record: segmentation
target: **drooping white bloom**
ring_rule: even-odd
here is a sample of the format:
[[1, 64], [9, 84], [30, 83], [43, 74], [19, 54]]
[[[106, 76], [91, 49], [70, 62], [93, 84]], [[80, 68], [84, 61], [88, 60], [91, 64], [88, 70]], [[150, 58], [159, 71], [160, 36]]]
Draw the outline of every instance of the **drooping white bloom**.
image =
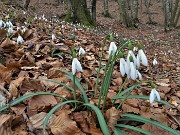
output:
[[114, 54], [116, 51], [117, 50], [117, 46], [116, 46], [115, 42], [111, 42], [110, 45], [108, 53], [109, 53], [109, 56]]
[[154, 58], [153, 63], [154, 66], [158, 64], [157, 60], [155, 59]]
[[81, 47], [80, 48], [78, 53], [79, 57], [80, 55], [84, 55], [86, 53], [84, 49]]
[[138, 52], [139, 59], [142, 63], [144, 66], [148, 66], [148, 62], [147, 58], [142, 49], [141, 48]]
[[77, 58], [73, 58], [72, 65], [72, 70], [73, 76], [76, 72], [77, 71], [83, 72], [82, 67], [80, 63]]
[[8, 33], [10, 34], [14, 32], [12, 31], [14, 31], [12, 27], [10, 27], [8, 29]]
[[55, 34], [52, 34], [51, 36], [53, 42], [56, 38]]
[[155, 88], [154, 87], [151, 91], [149, 99], [151, 104], [152, 103], [153, 103], [156, 98], [157, 98], [158, 101], [160, 101], [160, 96], [158, 92], [157, 92]]
[[137, 77], [140, 79], [138, 80], [142, 80], [142, 76], [140, 72], [137, 70], [136, 69]]
[[13, 23], [12, 25], [11, 21], [7, 21], [9, 22], [6, 22], [6, 26], [9, 27], [13, 27]]
[[20, 44], [18, 43], [22, 44], [24, 42], [23, 38], [19, 35], [17, 39], [17, 44]]
[[135, 68], [136, 66], [136, 58], [132, 50], [129, 50], [127, 58], [127, 62], [129, 66], [130, 64], [130, 59], [129, 59], [131, 55], [133, 58]]
[[128, 76], [129, 72], [129, 68], [124, 58], [120, 58], [120, 72], [123, 77], [125, 74], [125, 72]]
[[133, 62], [130, 62], [130, 74], [129, 74], [132, 80], [135, 80], [137, 77], [136, 69]]
[[5, 25], [4, 21], [0, 20], [0, 28], [5, 26]]

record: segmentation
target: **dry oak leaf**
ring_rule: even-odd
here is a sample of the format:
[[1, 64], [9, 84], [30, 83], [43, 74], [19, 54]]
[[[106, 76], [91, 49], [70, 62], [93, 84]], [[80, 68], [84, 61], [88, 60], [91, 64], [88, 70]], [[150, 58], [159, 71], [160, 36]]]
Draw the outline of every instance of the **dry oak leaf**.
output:
[[23, 124], [16, 126], [16, 128], [12, 130], [14, 131], [13, 135], [28, 135], [27, 128], [26, 124]]
[[11, 81], [9, 88], [9, 91], [13, 97], [17, 97], [19, 93], [18, 87], [19, 87], [24, 79], [24, 77], [20, 77], [15, 80]]
[[55, 135], [78, 135], [80, 134], [80, 130], [77, 126], [76, 122], [70, 119], [68, 114], [72, 111], [64, 110], [62, 110], [59, 115], [59, 116], [56, 117], [53, 122], [50, 126], [51, 132]]
[[57, 103], [57, 101], [54, 96], [50, 95], [39, 95], [34, 97], [33, 97], [29, 99], [28, 105], [28, 109], [30, 109], [27, 111], [34, 112], [43, 111], [47, 111], [49, 110], [51, 106], [55, 106]]
[[[46, 117], [47, 113], [43, 112], [36, 114], [32, 116], [29, 118], [31, 123], [34, 128], [39, 129], [43, 129], [43, 125], [45, 117]], [[51, 123], [52, 123], [56, 116], [54, 114], [52, 115], [51, 116], [48, 122], [47, 126], [48, 128]]]
[[92, 135], [103, 135], [100, 129], [99, 128], [95, 128], [97, 127], [93, 124], [90, 124], [90, 130]]
[[12, 131], [11, 126], [13, 117], [11, 116], [13, 115], [5, 114], [1, 114], [0, 117], [0, 135], [12, 135]]
[[111, 108], [107, 110], [105, 115], [107, 120], [107, 123], [111, 133], [113, 132], [114, 128], [117, 123], [117, 122], [120, 117], [120, 111], [118, 110], [114, 107]]
[[17, 46], [16, 42], [11, 40], [8, 38], [6, 38], [2, 43], [0, 46], [2, 49], [3, 47], [3, 51], [7, 52], [11, 52], [9, 53], [13, 52], [18, 49]]
[[74, 114], [73, 112], [73, 117], [74, 119], [77, 123], [78, 124], [80, 125], [81, 129], [84, 133], [86, 133], [90, 134], [90, 129], [86, 119], [85, 118], [81, 112], [75, 112]]

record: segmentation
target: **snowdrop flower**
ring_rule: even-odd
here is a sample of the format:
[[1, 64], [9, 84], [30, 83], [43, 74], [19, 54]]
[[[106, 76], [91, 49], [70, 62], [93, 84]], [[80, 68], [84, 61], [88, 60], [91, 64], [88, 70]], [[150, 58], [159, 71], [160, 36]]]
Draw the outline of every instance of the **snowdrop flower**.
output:
[[153, 61], [153, 64], [154, 66], [158, 64], [158, 63], [155, 58]]
[[77, 71], [83, 72], [82, 67], [80, 63], [77, 58], [73, 58], [72, 65], [72, 72], [74, 76], [76, 72]]
[[132, 50], [129, 50], [127, 58], [127, 62], [129, 66], [130, 64], [130, 56], [134, 57], [133, 58], [135, 68], [136, 66], [136, 61], [137, 61], [135, 56]]
[[153, 103], [156, 98], [157, 98], [158, 101], [160, 101], [160, 96], [158, 92], [157, 92], [155, 88], [154, 87], [151, 91], [149, 99], [151, 104], [152, 103]]
[[23, 38], [19, 35], [17, 39], [17, 44], [20, 44], [18, 43], [22, 44], [24, 42]]
[[138, 80], [142, 80], [142, 76], [140, 72], [137, 70], [136, 69], [137, 77], [140, 79]]
[[10, 34], [14, 32], [12, 31], [14, 31], [12, 27], [9, 27], [7, 32]]
[[116, 51], [117, 50], [117, 46], [116, 46], [115, 42], [111, 42], [110, 44], [109, 51], [108, 50], [109, 55], [113, 55]]
[[56, 38], [55, 34], [52, 34], [51, 36], [53, 42]]
[[[125, 73], [129, 73], [129, 68], [126, 67], [128, 67], [126, 62], [124, 58], [120, 58], [120, 72], [123, 77], [125, 74]], [[126, 72], [126, 70], [127, 70], [127, 71]]]
[[80, 46], [79, 53], [78, 52], [79, 56], [82, 55], [86, 54], [85, 53], [85, 50], [81, 47]]
[[7, 21], [9, 22], [6, 22], [6, 26], [9, 27], [13, 27], [13, 23], [12, 25], [11, 21]]
[[0, 20], [0, 28], [5, 26], [5, 25], [4, 21]]
[[141, 48], [138, 52], [139, 59], [142, 63], [144, 66], [148, 66], [148, 62], [147, 58], [142, 49]]

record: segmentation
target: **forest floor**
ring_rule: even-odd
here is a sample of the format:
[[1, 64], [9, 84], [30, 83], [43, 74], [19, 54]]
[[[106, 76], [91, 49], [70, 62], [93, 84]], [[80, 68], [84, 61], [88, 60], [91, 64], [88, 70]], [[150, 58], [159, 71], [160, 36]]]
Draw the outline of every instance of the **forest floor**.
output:
[[[148, 100], [136, 99], [127, 99], [119, 111], [113, 108], [110, 101], [108, 100], [106, 111], [103, 112], [107, 121], [113, 117], [106, 115], [108, 111], [115, 115], [120, 116], [125, 113], [131, 113], [143, 116], [160, 122], [180, 132], [180, 53], [180, 32], [178, 28], [164, 33], [163, 20], [162, 3], [152, 0], [151, 10], [152, 12], [152, 20], [156, 23], [152, 24], [147, 24], [148, 21], [143, 4], [139, 14], [140, 22], [137, 29], [128, 29], [118, 22], [118, 3], [114, 0], [110, 0], [109, 5], [109, 10], [111, 17], [103, 17], [103, 1], [97, 0], [97, 23], [104, 28], [90, 30], [81, 26], [74, 26], [70, 24], [55, 22], [46, 22], [42, 20], [32, 21], [26, 33], [22, 33], [24, 40], [23, 46], [18, 46], [13, 41], [17, 36], [17, 32], [11, 37], [11, 41], [7, 41], [5, 37], [2, 36], [4, 32], [0, 29], [0, 64], [0, 94], [4, 95], [8, 103], [14, 99], [23, 95], [34, 92], [47, 91], [62, 95], [68, 99], [73, 99], [73, 93], [61, 86], [53, 83], [41, 80], [42, 78], [51, 79], [65, 83], [69, 86], [73, 86], [72, 82], [64, 76], [63, 72], [50, 70], [54, 68], [60, 68], [71, 72], [71, 59], [68, 48], [74, 44], [78, 49], [80, 45], [86, 50], [86, 54], [82, 62], [84, 73], [77, 73], [77, 77], [82, 79], [84, 89], [88, 83], [89, 86], [86, 92], [92, 104], [97, 104], [97, 99], [92, 97], [95, 83], [94, 70], [97, 70], [97, 63], [101, 45], [105, 36], [109, 32], [114, 32], [120, 35], [116, 39], [116, 44], [121, 44], [121, 39], [134, 39], [139, 41], [143, 44], [143, 49], [147, 56], [150, 64], [147, 68], [143, 67], [140, 70], [144, 80], [152, 80], [156, 84], [156, 88], [163, 99], [175, 107], [171, 108], [165, 105], [156, 103], [150, 104]], [[48, 95], [39, 95], [39, 96], [31, 98], [15, 106], [11, 107], [10, 111], [6, 110], [0, 117], [0, 134], [19, 134], [23, 135], [30, 134], [42, 134], [42, 129], [43, 121], [46, 115], [53, 106], [62, 101], [58, 98]], [[85, 109], [75, 111], [68, 105], [59, 109], [51, 119], [51, 121], [48, 125], [47, 134], [57, 134], [61, 133], [72, 134], [84, 134], [88, 133], [101, 134], [99, 127], [92, 124], [97, 123], [97, 119]], [[28, 20], [26, 17], [42, 16], [44, 14], [46, 18], [60, 18], [66, 14], [67, 8], [66, 4], [62, 4], [58, 5], [54, 2], [46, 0], [42, 1], [38, 0], [31, 0], [30, 7], [26, 14], [23, 14], [23, 10], [17, 6], [13, 5], [5, 5], [1, 3], [0, 14], [0, 19], [13, 17], [15, 26], [21, 26], [24, 22]], [[114, 69], [112, 81], [107, 98], [111, 99], [117, 94], [119, 89], [125, 78], [120, 76], [119, 69], [119, 62], [117, 62]], [[144, 124], [136, 122], [128, 122], [128, 124], [136, 126], [158, 135], [162, 134], [169, 135], [170, 133], [155, 126], [148, 124]], [[132, 95], [144, 95], [149, 96], [151, 89], [148, 83], [144, 83], [139, 88], [132, 91]], [[132, 86], [136, 82], [128, 80], [125, 84], [125, 88]], [[58, 121], [67, 122], [72, 128], [68, 129], [68, 127], [60, 124]], [[52, 32], [58, 37], [54, 42], [50, 41]], [[103, 54], [103, 65], [108, 59], [108, 53]], [[139, 134], [137, 132], [126, 130], [126, 134]], [[152, 62], [155, 57], [159, 65], [153, 66]], [[75, 40], [71, 41], [68, 37], [72, 34], [75, 35]], [[107, 42], [106, 52], [107, 51], [109, 42]], [[59, 53], [64, 59], [59, 58]], [[104, 77], [102, 72], [100, 78]], [[77, 96], [81, 92], [77, 91]], [[116, 106], [121, 101], [117, 101]], [[80, 117], [84, 121], [79, 121]]]

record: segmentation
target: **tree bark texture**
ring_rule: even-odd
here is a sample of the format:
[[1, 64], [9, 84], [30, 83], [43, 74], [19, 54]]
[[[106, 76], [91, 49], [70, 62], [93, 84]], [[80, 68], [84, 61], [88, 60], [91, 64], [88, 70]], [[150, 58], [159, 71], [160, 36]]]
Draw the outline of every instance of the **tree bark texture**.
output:
[[92, 20], [90, 13], [87, 8], [87, 5], [86, 0], [69, 0], [68, 9], [69, 9], [68, 12], [67, 16], [65, 17], [65, 21], [76, 23], [80, 23], [85, 25], [87, 26], [91, 26], [95, 25]]

